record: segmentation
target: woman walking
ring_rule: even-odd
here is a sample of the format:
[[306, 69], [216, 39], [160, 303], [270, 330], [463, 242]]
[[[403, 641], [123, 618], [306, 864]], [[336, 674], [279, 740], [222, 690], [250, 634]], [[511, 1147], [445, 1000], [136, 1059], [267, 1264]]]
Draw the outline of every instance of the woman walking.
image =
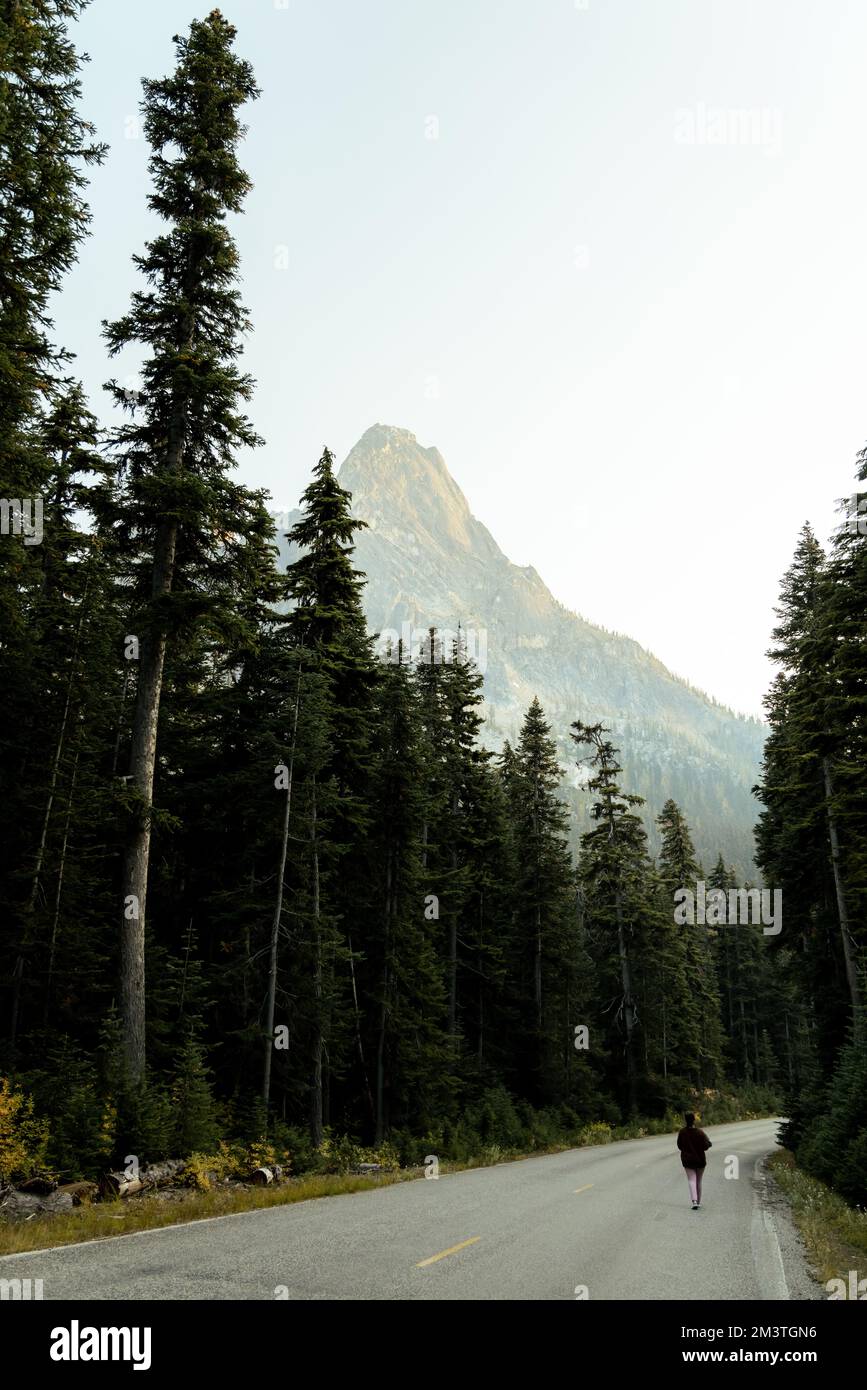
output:
[[686, 1126], [680, 1130], [677, 1136], [677, 1144], [680, 1151], [682, 1165], [686, 1171], [693, 1211], [699, 1209], [701, 1201], [702, 1178], [706, 1164], [705, 1151], [711, 1147], [711, 1142], [702, 1129], [696, 1127], [694, 1113], [688, 1111], [685, 1115]]

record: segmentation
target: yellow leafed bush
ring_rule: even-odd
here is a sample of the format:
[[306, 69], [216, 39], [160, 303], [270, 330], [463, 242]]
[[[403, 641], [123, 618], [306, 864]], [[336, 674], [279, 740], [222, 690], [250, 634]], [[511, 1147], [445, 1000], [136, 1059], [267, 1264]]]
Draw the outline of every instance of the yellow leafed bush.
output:
[[33, 1116], [33, 1101], [22, 1092], [13, 1088], [9, 1078], [0, 1078], [0, 1183], [20, 1181], [45, 1170], [45, 1156], [49, 1135], [48, 1123]]
[[579, 1138], [579, 1142], [581, 1146], [604, 1144], [611, 1142], [612, 1136], [611, 1126], [603, 1122], [594, 1122], [582, 1128]]
[[231, 1177], [245, 1179], [258, 1167], [280, 1164], [285, 1177], [290, 1168], [289, 1155], [266, 1139], [262, 1138], [248, 1146], [221, 1141], [217, 1152], [208, 1154], [196, 1152], [189, 1156], [181, 1178], [198, 1191], [209, 1191], [214, 1181], [219, 1182]]

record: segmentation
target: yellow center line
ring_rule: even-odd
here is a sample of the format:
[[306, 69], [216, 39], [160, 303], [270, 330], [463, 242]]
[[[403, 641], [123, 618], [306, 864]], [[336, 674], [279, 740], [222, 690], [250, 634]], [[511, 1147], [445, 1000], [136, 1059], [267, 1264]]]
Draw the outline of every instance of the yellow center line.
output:
[[595, 1185], [591, 1183], [577, 1189], [575, 1189], [575, 1193], [577, 1194], [588, 1190]]
[[417, 1267], [421, 1268], [432, 1264], [473, 1244], [481, 1239], [477, 1236], [455, 1245], [443, 1251], [417, 1263]]

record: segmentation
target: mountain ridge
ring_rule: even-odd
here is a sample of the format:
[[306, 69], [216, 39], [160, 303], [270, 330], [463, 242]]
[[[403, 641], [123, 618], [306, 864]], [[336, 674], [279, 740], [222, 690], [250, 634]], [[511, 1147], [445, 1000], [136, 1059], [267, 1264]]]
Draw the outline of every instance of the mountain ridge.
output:
[[[356, 535], [355, 564], [366, 575], [364, 601], [369, 630], [386, 638], [416, 634], [418, 643], [429, 627], [475, 635], [467, 649], [484, 671], [484, 744], [495, 749], [517, 737], [526, 709], [536, 695], [550, 723], [564, 767], [564, 792], [572, 810], [576, 835], [589, 826], [589, 803], [568, 731], [573, 720], [609, 724], [623, 767], [623, 788], [647, 798], [643, 813], [653, 849], [658, 844], [654, 819], [670, 795], [680, 804], [693, 829], [697, 851], [710, 869], [719, 851], [743, 877], [753, 874], [752, 826], [758, 810], [751, 789], [758, 780], [763, 731], [760, 720], [735, 713], [669, 670], [661, 660], [631, 637], [602, 628], [558, 601], [533, 565], [517, 566], [505, 555], [484, 523], [476, 518], [438, 448], [421, 446], [411, 430], [376, 423], [367, 429], [340, 466], [339, 481], [352, 495], [352, 513], [368, 525]], [[295, 558], [281, 537], [281, 559]]]

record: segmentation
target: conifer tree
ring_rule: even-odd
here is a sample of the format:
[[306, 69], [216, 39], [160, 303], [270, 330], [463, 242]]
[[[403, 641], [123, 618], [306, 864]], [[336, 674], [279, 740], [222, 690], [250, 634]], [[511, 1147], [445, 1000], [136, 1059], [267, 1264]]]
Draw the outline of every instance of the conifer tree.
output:
[[416, 674], [422, 725], [422, 755], [427, 775], [422, 830], [422, 860], [428, 891], [437, 897], [442, 930], [438, 933], [447, 998], [447, 1026], [455, 1066], [461, 1058], [464, 1005], [475, 1014], [478, 996], [471, 982], [477, 966], [477, 945], [470, 944], [469, 918], [476, 915], [472, 903], [474, 867], [478, 862], [487, 829], [478, 822], [474, 808], [483, 796], [482, 783], [491, 755], [479, 747], [477, 737], [482, 721], [480, 713], [482, 677], [468, 657], [461, 637], [452, 640], [449, 650], [433, 628], [420, 654]]
[[378, 1144], [393, 1125], [427, 1129], [436, 1119], [438, 1104], [446, 1101], [448, 1064], [443, 983], [437, 956], [438, 904], [425, 896], [421, 852], [423, 793], [420, 735], [415, 693], [401, 647], [387, 655], [381, 669], [376, 700], [376, 749], [371, 781], [373, 818], [368, 835], [371, 880], [370, 921], [363, 934], [365, 960], [358, 977], [363, 993], [370, 1001], [365, 1054], [369, 1057], [374, 1104], [374, 1140]]
[[[821, 661], [828, 666], [824, 728], [818, 750], [821, 756], [826, 817], [841, 950], [849, 999], [852, 1038], [856, 1044], [867, 1040], [867, 808], [867, 794], [862, 773], [867, 755], [867, 674], [864, 657], [867, 623], [867, 547], [864, 534], [867, 499], [863, 491], [856, 494], [857, 520], [852, 514], [852, 500], [846, 504], [847, 520], [836, 532], [821, 592], [814, 641], [808, 644], [805, 661], [813, 671]], [[867, 446], [858, 455], [857, 482], [867, 481]]]
[[[313, 1072], [311, 1124], [314, 1141], [318, 1143], [330, 1109], [332, 1077], [354, 1031], [349, 1021], [352, 956], [348, 949], [347, 929], [370, 893], [364, 837], [371, 819], [372, 712], [378, 674], [362, 606], [363, 578], [352, 564], [354, 535], [365, 524], [352, 516], [351, 497], [334, 476], [333, 456], [326, 447], [302, 499], [303, 515], [287, 537], [301, 550], [288, 572], [288, 594], [293, 605], [288, 629], [298, 650], [306, 653], [305, 662], [320, 683], [321, 715], [311, 722], [321, 754], [314, 756], [304, 792], [308, 845], [308, 910], [314, 947], [313, 968], [315, 998], [311, 1007]], [[328, 826], [328, 853], [323, 861], [321, 834]]]
[[[54, 730], [40, 727], [48, 658], [43, 625], [48, 609], [43, 599], [47, 534], [55, 530], [50, 511], [55, 464], [45, 439], [45, 422], [63, 389], [63, 370], [69, 355], [54, 342], [49, 303], [74, 261], [89, 224], [89, 210], [84, 199], [87, 167], [100, 161], [106, 150], [93, 141], [93, 127], [79, 114], [80, 72], [85, 60], [69, 37], [69, 26], [84, 7], [84, 0], [9, 0], [0, 13], [0, 236], [0, 482], [6, 534], [0, 536], [0, 818], [9, 863], [26, 875], [33, 867], [33, 832], [41, 844], [40, 805], [44, 805], [42, 786], [33, 794], [39, 805], [22, 803], [28, 789], [27, 762], [43, 738], [50, 746]], [[15, 943], [8, 1036], [14, 1053], [20, 1022], [21, 992], [34, 938], [30, 895], [19, 878], [0, 899]]]
[[185, 1157], [195, 1152], [209, 1153], [214, 1151], [219, 1138], [219, 1126], [210, 1083], [210, 1071], [205, 1060], [205, 1049], [191, 1030], [179, 1055], [171, 1092], [176, 1120], [176, 1126], [173, 1140], [177, 1153]]
[[700, 874], [688, 826], [678, 805], [669, 798], [657, 819], [661, 846], [656, 868], [661, 888], [661, 906], [659, 918], [659, 949], [655, 959], [659, 968], [652, 974], [654, 1001], [649, 1005], [656, 1018], [657, 1034], [663, 1036], [662, 1067], [665, 1080], [670, 1073], [698, 1084], [702, 1081], [705, 1024], [704, 1013], [708, 1006], [704, 973], [704, 954], [693, 936], [704, 929], [696, 925], [677, 926], [674, 921], [674, 896], [678, 889], [689, 888], [693, 893]]
[[41, 454], [27, 437], [27, 422], [36, 417], [67, 356], [51, 339], [50, 300], [74, 262], [80, 242], [87, 233], [90, 216], [84, 197], [87, 167], [102, 160], [106, 148], [93, 142], [94, 127], [79, 114], [83, 57], [69, 38], [69, 24], [86, 8], [87, 0], [7, 0], [0, 14], [0, 166], [4, 194], [0, 207], [0, 474], [5, 497], [32, 498], [41, 494], [44, 475]]
[[289, 567], [289, 595], [292, 603], [291, 630], [296, 644], [311, 653], [317, 670], [329, 681], [333, 696], [334, 749], [330, 767], [346, 799], [341, 813], [347, 826], [364, 823], [364, 787], [369, 765], [370, 718], [376, 674], [371, 639], [367, 633], [362, 602], [363, 576], [353, 567], [354, 535], [367, 524], [351, 515], [351, 495], [341, 486], [334, 473], [334, 457], [326, 447], [315, 468], [313, 478], [302, 497], [303, 515], [287, 536], [300, 550], [299, 558]]
[[558, 795], [562, 774], [550, 728], [536, 697], [527, 711], [516, 752], [509, 749], [501, 765], [515, 840], [519, 850], [513, 883], [512, 960], [520, 1021], [516, 1042], [523, 1057], [522, 1087], [536, 1102], [548, 1103], [563, 1094], [564, 1068], [578, 1059], [573, 1043], [574, 1025], [585, 1023], [589, 961], [579, 945], [575, 877], [568, 846], [566, 810]]
[[579, 880], [601, 987], [609, 1037], [622, 1057], [624, 1066], [614, 1080], [623, 1091], [630, 1114], [636, 1110], [638, 1074], [638, 1017], [635, 975], [636, 959], [648, 918], [652, 916], [650, 873], [645, 831], [635, 811], [643, 799], [621, 791], [618, 778], [622, 770], [616, 759], [617, 751], [605, 736], [610, 731], [601, 724], [588, 726], [577, 720], [571, 725], [571, 736], [579, 748], [588, 744], [593, 751], [588, 760], [596, 771], [587, 784], [589, 792], [597, 794], [590, 814], [596, 826], [582, 836]]
[[[713, 1086], [719, 1077], [722, 1061], [722, 1042], [719, 993], [709, 928], [704, 924], [698, 922], [677, 928], [682, 955], [673, 967], [670, 985], [674, 986], [671, 997], [672, 1014], [679, 1020], [679, 1045], [682, 1073], [699, 1086]], [[696, 859], [689, 829], [680, 810], [670, 799], [657, 820], [662, 841], [657, 870], [664, 885], [667, 917], [677, 888], [688, 887], [693, 891], [702, 874]]]
[[130, 760], [132, 803], [122, 871], [121, 993], [126, 1057], [133, 1080], [143, 1076], [145, 1063], [145, 923], [159, 711], [167, 647], [203, 623], [216, 632], [230, 623], [238, 562], [256, 504], [229, 476], [237, 450], [259, 442], [241, 409], [253, 386], [237, 367], [242, 335], [249, 326], [237, 291], [238, 254], [226, 224], [227, 214], [240, 212], [250, 183], [235, 154], [244, 132], [237, 109], [258, 94], [249, 64], [233, 53], [234, 30], [216, 9], [204, 21], [193, 21], [187, 37], [176, 37], [177, 67], [171, 77], [144, 81], [143, 125], [152, 149], [149, 165], [153, 186], [148, 207], [168, 225], [135, 260], [149, 287], [133, 294], [129, 313], [104, 329], [111, 355], [136, 342], [146, 350], [141, 389], [133, 403], [115, 380], [108, 387], [132, 417], [116, 431], [114, 442], [126, 486], [119, 523], [139, 603], [136, 627], [140, 648]]
[[[33, 437], [44, 461], [46, 516], [40, 551], [38, 584], [21, 587], [17, 599], [30, 638], [18, 650], [14, 676], [3, 692], [6, 718], [0, 727], [4, 788], [0, 808], [0, 829], [13, 871], [7, 884], [8, 944], [15, 943], [9, 1036], [14, 1050], [20, 1030], [34, 1022], [31, 1001], [45, 1014], [56, 983], [59, 938], [63, 936], [63, 889], [69, 890], [73, 871], [68, 852], [73, 805], [80, 809], [94, 778], [103, 778], [92, 762], [95, 721], [105, 717], [105, 684], [114, 668], [108, 648], [116, 627], [111, 608], [110, 573], [100, 539], [81, 520], [105, 485], [105, 466], [97, 453], [98, 431], [79, 384], [66, 381], [53, 390], [47, 415], [33, 426]], [[89, 953], [87, 926], [81, 921], [77, 945], [83, 962]]]
[[[757, 830], [757, 860], [768, 882], [781, 889], [786, 907], [786, 931], [798, 936], [823, 1035], [821, 1047], [827, 1065], [845, 1037], [845, 1024], [839, 1013], [840, 996], [847, 997], [849, 1017], [857, 1031], [861, 1008], [858, 936], [851, 916], [859, 878], [855, 813], [861, 793], [851, 773], [858, 727], [857, 698], [853, 682], [858, 663], [851, 660], [851, 641], [844, 639], [843, 611], [852, 564], [857, 569], [856, 535], [841, 542], [834, 578], [825, 575], [825, 557], [809, 526], [803, 527], [792, 565], [783, 580], [771, 655], [782, 667], [765, 702], [771, 729], [765, 749], [759, 795], [764, 804]], [[847, 684], [852, 701], [842, 696]], [[850, 625], [848, 637], [858, 643]]]

